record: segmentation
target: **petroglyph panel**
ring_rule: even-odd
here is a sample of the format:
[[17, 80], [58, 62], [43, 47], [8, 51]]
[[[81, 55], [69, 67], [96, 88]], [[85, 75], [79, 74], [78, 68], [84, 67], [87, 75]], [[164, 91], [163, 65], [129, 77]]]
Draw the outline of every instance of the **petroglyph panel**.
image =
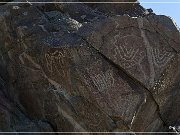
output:
[[139, 64], [143, 59], [145, 57], [145, 53], [141, 47], [143, 46], [141, 45], [137, 45], [138, 43], [140, 44], [142, 43], [141, 38], [131, 35], [129, 35], [121, 37], [120, 38], [119, 34], [115, 36], [114, 37], [113, 41], [114, 47], [113, 54], [113, 58], [116, 62], [120, 64], [126, 69], [127, 69]]
[[159, 68], [163, 67], [173, 58], [174, 54], [171, 52], [169, 52], [165, 50], [157, 48], [151, 48], [151, 51], [153, 59], [155, 66], [157, 66]]
[[[85, 78], [86, 83], [90, 90], [92, 95], [95, 99], [99, 107], [110, 115], [112, 116], [119, 117], [123, 119], [127, 122], [130, 123], [131, 119], [132, 120], [135, 113], [141, 103], [141, 96], [138, 92], [133, 90], [126, 81], [125, 81], [119, 76], [118, 75], [118, 71], [110, 66], [107, 62], [103, 62], [102, 60], [97, 60], [96, 62], [92, 62], [89, 66], [91, 67], [86, 68], [86, 75], [84, 75], [84, 80]], [[105, 69], [103, 69], [104, 65], [106, 65]]]
[[106, 72], [102, 72], [102, 71], [96, 75], [90, 75], [90, 79], [91, 78], [93, 83], [100, 93], [101, 92], [105, 92], [109, 89], [113, 88], [115, 81], [115, 80], [113, 76], [113, 71], [111, 70], [107, 70]]
[[130, 18], [127, 20], [135, 25], [127, 27], [126, 24], [119, 23], [120, 20], [113, 19], [108, 22], [110, 26], [114, 27], [114, 30], [110, 30], [105, 28], [99, 29], [99, 31], [95, 31], [92, 35], [98, 35], [97, 37], [95, 36], [92, 38], [90, 37], [92, 41], [91, 44], [101, 53], [107, 58], [109, 59], [120, 67], [124, 69], [128, 74], [135, 78], [145, 86], [148, 88], [152, 88], [154, 86], [155, 82], [160, 76], [163, 71], [174, 56], [174, 53], [172, 49], [165, 40], [159, 33], [148, 31], [144, 28], [143, 19], [138, 20], [134, 18]]
[[56, 50], [52, 52], [50, 52], [50, 51], [46, 53], [45, 54], [46, 66], [48, 70], [51, 74], [57, 74], [62, 77], [63, 77], [63, 78], [68, 76], [69, 72], [68, 67], [67, 63], [68, 65], [68, 57], [65, 56], [67, 56], [67, 52], [64, 50]]
[[63, 53], [57, 50], [55, 52], [51, 53], [46, 53], [45, 56], [47, 64], [47, 70], [48, 68], [49, 72], [53, 72], [54, 69], [56, 65], [56, 62], [58, 66], [59, 64], [61, 69], [63, 64], [64, 66], [64, 59], [63, 59], [65, 56]]

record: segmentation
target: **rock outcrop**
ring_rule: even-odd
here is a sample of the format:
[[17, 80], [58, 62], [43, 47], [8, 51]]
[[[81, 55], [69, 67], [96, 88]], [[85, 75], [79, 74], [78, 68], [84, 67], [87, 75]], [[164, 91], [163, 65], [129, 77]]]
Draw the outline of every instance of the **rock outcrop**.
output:
[[[180, 113], [179, 109], [180, 103], [180, 58], [179, 54], [180, 48], [180, 31], [169, 17], [150, 13], [137, 3], [127, 5], [115, 4], [86, 4], [80, 3], [76, 4], [52, 3], [33, 4], [29, 3], [13, 4], [7, 4], [0, 6], [0, 114], [0, 131], [19, 132], [116, 132], [154, 132], [175, 131], [169, 129], [169, 126], [179, 126], [180, 120]], [[179, 128], [174, 128], [176, 132]]]

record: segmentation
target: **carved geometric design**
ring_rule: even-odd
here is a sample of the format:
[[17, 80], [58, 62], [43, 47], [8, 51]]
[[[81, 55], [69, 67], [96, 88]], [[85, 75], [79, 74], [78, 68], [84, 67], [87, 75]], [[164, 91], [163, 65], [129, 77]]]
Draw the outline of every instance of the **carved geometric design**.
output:
[[63, 53], [57, 50], [53, 53], [46, 53], [45, 56], [47, 64], [48, 71], [49, 70], [51, 73], [53, 70], [53, 64], [60, 65], [58, 64], [63, 65], [64, 63], [63, 58], [65, 57]]
[[48, 71], [52, 73], [58, 73], [60, 76], [65, 77], [67, 76], [67, 71], [64, 71], [68, 69], [65, 68], [65, 52], [63, 52], [56, 50], [55, 52], [51, 53], [49, 52], [45, 54], [46, 62]]
[[[140, 63], [144, 57], [144, 52], [140, 50], [138, 45], [135, 44], [137, 44], [139, 39], [138, 38], [138, 37], [132, 35], [128, 35], [123, 37], [121, 37], [118, 35], [117, 34], [114, 38], [114, 44], [115, 46], [114, 53], [115, 51], [114, 56], [115, 60], [118, 61], [120, 60], [121, 61], [121, 65], [125, 68], [130, 68], [135, 65]], [[131, 40], [132, 44], [131, 43], [130, 45], [128, 40]]]
[[92, 80], [94, 85], [95, 85], [99, 92], [105, 92], [109, 89], [110, 89], [114, 86], [114, 82], [115, 80], [113, 76], [113, 74], [111, 70], [107, 70], [105, 73], [101, 72], [99, 74], [91, 76], [93, 75], [90, 75], [90, 77]]
[[160, 68], [165, 66], [172, 58], [174, 55], [172, 52], [163, 51], [159, 51], [161, 50], [157, 48], [153, 48], [151, 49], [153, 60], [155, 65]]

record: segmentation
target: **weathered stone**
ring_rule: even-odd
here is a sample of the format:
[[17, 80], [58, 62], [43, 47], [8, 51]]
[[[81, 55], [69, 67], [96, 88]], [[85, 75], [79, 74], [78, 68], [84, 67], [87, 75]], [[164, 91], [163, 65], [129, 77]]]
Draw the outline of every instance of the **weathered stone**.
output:
[[[178, 71], [179, 67], [179, 31], [169, 18], [152, 14], [146, 15], [145, 10], [138, 4], [128, 4], [129, 8], [122, 5], [117, 5], [112, 4], [108, 5], [70, 4], [30, 4], [16, 4], [16, 7], [12, 4], [3, 5], [0, 9], [0, 112], [0, 131], [8, 131], [45, 132], [49, 131], [68, 132], [140, 132], [169, 131], [168, 126], [176, 126], [180, 123], [179, 102], [179, 79], [180, 75]], [[115, 8], [112, 14], [104, 10]], [[121, 7], [121, 13], [117, 9]]]
[[[106, 1], [102, 0], [79, 0], [82, 2], [109, 2], [108, 4], [106, 3], [89, 3], [88, 5], [101, 11], [104, 12], [110, 13], [122, 11], [124, 10], [124, 11], [128, 10], [133, 9], [135, 4], [138, 1], [136, 0], [104, 0]], [[116, 3], [113, 3], [114, 2]]]
[[[129, 74], [133, 77], [140, 81], [142, 84], [148, 88], [150, 88], [154, 85], [156, 80], [159, 78], [163, 71], [167, 67], [168, 63], [175, 57], [176, 50], [175, 52], [173, 46], [169, 45], [161, 34], [156, 34], [154, 28], [148, 20], [141, 18], [131, 18], [127, 16], [121, 16], [119, 17], [114, 17], [100, 22], [96, 22], [91, 24], [90, 30], [85, 30], [82, 27], [82, 32], [80, 29], [80, 35], [84, 36], [90, 44], [104, 55], [109, 59], [125, 70]], [[167, 38], [168, 41], [171, 38]], [[151, 31], [152, 28], [152, 33]]]
[[180, 46], [179, 48], [180, 40], [180, 36], [179, 31], [180, 31], [178, 27], [172, 19], [166, 16], [158, 15], [160, 16], [154, 15], [150, 15], [152, 16], [148, 16], [147, 18], [150, 22], [150, 23], [154, 29], [167, 43], [170, 46], [176, 51], [179, 52]]

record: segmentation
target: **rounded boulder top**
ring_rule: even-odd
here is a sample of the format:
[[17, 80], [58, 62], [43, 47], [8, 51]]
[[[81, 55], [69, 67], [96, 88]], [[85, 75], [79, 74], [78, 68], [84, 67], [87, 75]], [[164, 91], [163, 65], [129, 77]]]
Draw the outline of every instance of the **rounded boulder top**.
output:
[[[132, 9], [134, 6], [136, 2], [137, 4], [137, 0], [80, 0], [78, 1], [85, 2], [91, 2], [87, 4], [90, 5], [90, 6], [105, 12], [108, 11], [115, 12], [121, 10], [121, 11], [128, 10]], [[98, 3], [99, 2], [101, 3]]]

